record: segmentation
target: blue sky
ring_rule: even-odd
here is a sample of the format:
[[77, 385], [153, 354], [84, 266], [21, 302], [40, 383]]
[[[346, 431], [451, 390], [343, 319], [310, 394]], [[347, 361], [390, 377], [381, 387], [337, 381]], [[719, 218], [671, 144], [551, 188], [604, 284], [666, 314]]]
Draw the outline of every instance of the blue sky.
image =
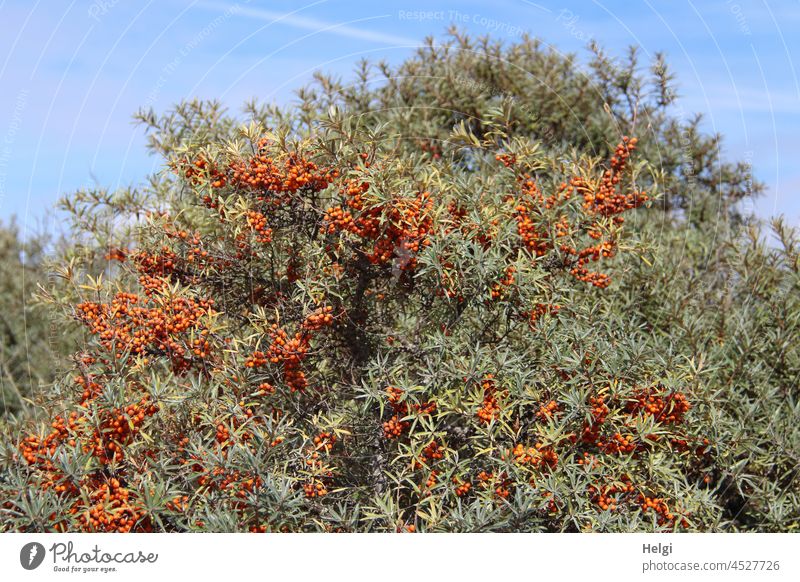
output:
[[689, 2], [681, 0], [531, 2], [524, 0], [347, 2], [339, 0], [308, 2], [269, 1], [85, 0], [64, 1], [0, 0], [0, 221], [16, 215], [21, 223], [35, 229], [49, 206], [62, 194], [91, 185], [114, 187], [136, 183], [160, 164], [145, 152], [143, 131], [131, 124], [131, 116], [141, 105], [164, 111], [181, 98], [221, 98], [234, 112], [250, 97], [287, 104], [317, 69], [347, 77], [360, 57], [400, 62], [428, 35], [440, 36], [451, 23], [476, 34], [488, 34], [512, 42], [526, 31], [563, 52], [576, 52], [583, 57], [586, 42], [594, 38], [614, 54], [622, 54], [630, 43], [640, 46], [643, 58], [663, 50], [679, 79], [681, 114], [704, 113], [706, 129], [725, 135], [725, 156], [750, 162], [757, 177], [768, 185], [768, 194], [755, 205], [761, 215], [784, 213], [791, 223], [800, 225], [800, 155], [800, 85], [796, 57], [800, 56], [800, 2], [796, 0], [730, 0]]

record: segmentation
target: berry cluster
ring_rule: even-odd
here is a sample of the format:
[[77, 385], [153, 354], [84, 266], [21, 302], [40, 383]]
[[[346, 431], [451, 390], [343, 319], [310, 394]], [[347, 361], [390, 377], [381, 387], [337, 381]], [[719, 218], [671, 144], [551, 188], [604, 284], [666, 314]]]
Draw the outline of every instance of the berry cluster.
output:
[[124, 248], [113, 247], [105, 254], [105, 259], [109, 261], [115, 261], [122, 262], [126, 261], [130, 251]]
[[324, 451], [325, 453], [329, 453], [335, 445], [337, 438], [335, 434], [328, 432], [322, 432], [314, 438], [313, 441], [315, 449]]
[[272, 243], [272, 229], [268, 227], [266, 216], [260, 212], [254, 211], [249, 211], [247, 214], [247, 222], [249, 226], [255, 233], [255, 238], [257, 242], [264, 244]]
[[512, 167], [516, 162], [516, 157], [514, 154], [502, 153], [496, 155], [495, 158], [496, 160], [501, 162], [505, 167]]
[[670, 509], [667, 501], [664, 497], [649, 496], [637, 490], [628, 475], [622, 475], [620, 479], [609, 485], [597, 483], [588, 486], [589, 499], [604, 511], [618, 511], [622, 506], [637, 507], [646, 513], [652, 511], [656, 516], [656, 520], [659, 525], [666, 525], [672, 527], [679, 525], [685, 528], [689, 525], [685, 515], [680, 515]]
[[139, 281], [145, 293], [148, 297], [161, 292], [167, 288], [169, 277], [173, 275], [177, 269], [178, 257], [169, 247], [163, 246], [158, 253], [141, 250], [133, 253], [132, 258], [134, 264], [137, 270], [140, 274]]
[[332, 306], [325, 306], [319, 308], [307, 316], [302, 325], [303, 329], [311, 331], [315, 331], [332, 325], [334, 320]]
[[402, 418], [395, 413], [389, 420], [384, 422], [383, 425], [384, 436], [388, 439], [393, 439], [398, 438], [409, 429], [409, 423], [400, 419]]
[[51, 424], [53, 430], [42, 439], [32, 435], [25, 438], [19, 446], [22, 454], [29, 464], [34, 464], [47, 471], [54, 470], [49, 458], [56, 453], [57, 446], [64, 443], [74, 446], [80, 445], [82, 452], [92, 454], [103, 465], [124, 459], [124, 446], [129, 444], [140, 430], [146, 418], [155, 414], [159, 407], [150, 401], [149, 395], [145, 394], [140, 401], [130, 404], [123, 408], [106, 410], [95, 406], [97, 418], [92, 422], [89, 416], [89, 407], [93, 402], [85, 402], [82, 414], [76, 411], [71, 412], [67, 419], [57, 415]]
[[85, 504], [81, 501], [70, 510], [77, 516], [81, 529], [86, 532], [128, 533], [138, 526], [140, 530], [146, 531], [150, 529], [149, 521], [144, 510], [137, 499], [128, 488], [122, 486], [117, 478], [113, 478], [108, 481], [97, 484], [89, 495], [89, 501]]
[[493, 472], [481, 471], [477, 476], [477, 480], [480, 486], [485, 489], [492, 488], [494, 494], [497, 499], [505, 500], [509, 498], [511, 494], [513, 485], [512, 482], [505, 473], [500, 473], [499, 475], [495, 476]]
[[600, 438], [600, 430], [608, 415], [611, 411], [606, 402], [606, 394], [598, 394], [589, 398], [590, 412], [590, 421], [584, 421], [580, 436], [575, 435], [571, 435], [570, 439], [574, 442], [580, 439], [581, 442], [589, 444], [596, 444]]
[[543, 218], [542, 210], [548, 210], [567, 201], [571, 197], [572, 190], [565, 183], [561, 184], [555, 193], [548, 196], [543, 194], [535, 181], [528, 175], [519, 177], [521, 196], [514, 207], [517, 226], [517, 233], [521, 240], [523, 246], [533, 257], [541, 257], [553, 248], [551, 237], [565, 237], [572, 231], [567, 216], [563, 215], [557, 220], [549, 222]]
[[633, 401], [628, 403], [627, 410], [632, 415], [640, 413], [654, 417], [656, 421], [665, 424], [680, 424], [691, 407], [687, 398], [682, 392], [673, 392], [666, 395], [658, 394], [653, 388], [639, 390], [635, 395]]
[[444, 455], [444, 448], [434, 440], [427, 445], [423, 449], [420, 455], [421, 464], [425, 465], [437, 460], [443, 459]]
[[504, 270], [504, 275], [500, 281], [492, 286], [491, 291], [491, 298], [496, 301], [500, 300], [505, 296], [506, 290], [514, 284], [515, 278], [516, 266], [510, 265]]
[[433, 228], [433, 201], [429, 192], [422, 192], [413, 197], [397, 197], [385, 203], [367, 206], [364, 196], [368, 189], [368, 183], [348, 179], [341, 191], [345, 200], [344, 205], [334, 206], [326, 210], [322, 233], [330, 235], [340, 232], [349, 232], [366, 241], [372, 241], [372, 248], [363, 251], [372, 264], [383, 265], [395, 260], [399, 269], [411, 271], [416, 267], [416, 255], [422, 247], [430, 244], [429, 236]]
[[636, 450], [637, 446], [632, 435], [623, 435], [616, 431], [609, 439], [602, 438], [598, 439], [597, 444], [600, 449], [609, 454], [622, 454], [631, 453]]
[[[663, 388], [658, 386], [637, 390], [629, 400], [614, 404], [623, 422], [621, 429], [603, 430], [610, 412], [608, 394], [598, 394], [589, 398], [590, 420], [584, 421], [580, 434], [571, 434], [568, 439], [574, 443], [578, 442], [594, 447], [596, 451], [608, 454], [630, 454], [646, 449], [648, 441], [655, 442], [661, 439], [660, 434], [650, 434], [639, 440], [634, 437], [636, 417], [643, 415], [649, 416], [663, 425], [675, 427], [683, 422], [690, 407], [687, 397], [682, 392], [673, 392], [665, 394]], [[685, 451], [690, 449], [690, 440], [680, 434], [670, 436], [670, 441], [676, 449]], [[707, 452], [708, 440], [704, 439], [696, 448], [697, 456], [702, 456]], [[585, 460], [589, 458], [588, 452], [584, 451]]]
[[597, 485], [593, 484], [588, 486], [588, 492], [591, 501], [599, 506], [604, 511], [615, 511], [619, 506], [622, 501], [622, 496], [630, 496], [634, 491], [634, 487], [627, 477], [623, 476], [622, 482], [618, 484], [606, 485]]
[[686, 516], [682, 516], [670, 510], [668, 503], [664, 498], [656, 497], [649, 497], [640, 492], [638, 499], [639, 505], [645, 513], [651, 511], [655, 514], [658, 525], [667, 525], [671, 527], [679, 523], [683, 527], [688, 527], [689, 523]]
[[644, 192], [632, 191], [627, 193], [619, 191], [620, 181], [631, 154], [637, 143], [637, 138], [631, 138], [623, 135], [622, 142], [616, 146], [614, 155], [610, 161], [610, 168], [603, 173], [600, 184], [594, 187], [579, 179], [575, 183], [576, 190], [582, 194], [584, 199], [583, 207], [587, 212], [605, 217], [613, 217], [614, 222], [621, 223], [625, 220], [620, 214], [628, 210], [637, 208], [646, 202], [648, 198]]
[[[620, 183], [626, 169], [629, 158], [636, 144], [636, 139], [624, 137], [610, 161], [610, 167], [606, 169], [597, 184], [592, 184], [588, 178], [576, 177], [560, 184], [553, 194], [547, 196], [541, 191], [534, 178], [526, 174], [518, 176], [520, 198], [513, 203], [517, 232], [523, 248], [534, 257], [542, 257], [553, 249], [553, 239], [584, 233], [594, 240], [602, 239], [602, 231], [596, 217], [611, 218], [614, 224], [620, 224], [624, 221], [621, 214], [626, 211], [637, 208], [647, 201], [647, 196], [640, 192], [624, 192], [620, 190]], [[611, 282], [609, 275], [588, 270], [588, 263], [615, 255], [616, 242], [612, 238], [585, 248], [577, 248], [566, 243], [559, 246], [561, 250], [568, 257], [573, 257], [570, 272], [572, 277], [600, 288], [606, 288]], [[583, 196], [584, 201], [582, 209], [585, 216], [576, 221], [574, 229], [567, 215], [563, 214], [556, 220], [548, 220], [544, 211], [560, 207], [576, 193]], [[506, 153], [496, 157], [508, 167], [514, 164]]]
[[523, 246], [529, 253], [535, 257], [540, 257], [545, 255], [552, 247], [548, 238], [535, 223], [532, 217], [532, 210], [530, 206], [524, 202], [520, 202], [515, 209], [516, 212], [515, 217], [517, 224], [517, 232], [522, 242]]
[[[319, 166], [295, 152], [278, 158], [268, 155], [271, 144], [267, 137], [258, 141], [256, 154], [248, 159], [238, 160], [230, 164], [229, 175], [231, 184], [249, 188], [259, 193], [258, 200], [263, 201], [266, 194], [279, 195], [286, 193], [295, 193], [301, 190], [317, 192], [325, 189], [337, 174]], [[279, 196], [271, 199], [274, 204], [280, 202]], [[226, 185], [222, 183], [219, 187]]]
[[425, 482], [424, 488], [427, 490], [425, 494], [430, 494], [430, 490], [434, 488], [437, 484], [438, 480], [439, 471], [435, 470], [432, 470], [427, 478]]
[[303, 487], [304, 493], [307, 498], [321, 497], [327, 495], [328, 491], [324, 483], [320, 479], [314, 478], [309, 482], [304, 484]]
[[198, 485], [203, 488], [224, 493], [238, 501], [236, 505], [240, 507], [244, 506], [241, 500], [245, 498], [263, 485], [263, 481], [260, 477], [249, 472], [241, 471], [237, 469], [229, 470], [219, 466], [208, 468], [198, 461], [192, 465], [192, 469], [196, 476]]
[[552, 448], [541, 443], [536, 443], [534, 447], [526, 447], [519, 442], [514, 448], [510, 450], [510, 456], [513, 457], [515, 463], [522, 465], [530, 465], [534, 468], [548, 467], [553, 469], [558, 463], [558, 455]]
[[305, 461], [306, 468], [310, 473], [310, 477], [303, 485], [303, 490], [306, 498], [323, 497], [329, 493], [327, 482], [333, 478], [334, 474], [331, 468], [327, 466], [323, 455], [329, 455], [336, 443], [337, 437], [333, 433], [325, 431], [314, 437], [312, 446], [308, 450], [307, 457]]
[[74, 376], [74, 383], [81, 389], [80, 399], [80, 403], [83, 404], [97, 396], [102, 390], [102, 385], [94, 380], [92, 376], [87, 374], [87, 375]]
[[541, 405], [535, 414], [538, 419], [545, 420], [550, 418], [560, 410], [559, 404], [555, 400], [551, 400], [546, 403]]
[[584, 248], [579, 251], [572, 247], [566, 245], [562, 245], [562, 250], [567, 254], [577, 257], [575, 264], [570, 270], [570, 274], [578, 280], [591, 284], [599, 288], [605, 288], [609, 286], [611, 282], [610, 278], [607, 274], [590, 271], [587, 266], [588, 262], [598, 261], [602, 258], [609, 258], [615, 255], [615, 244], [610, 241], [605, 241]]
[[130, 404], [123, 408], [101, 413], [99, 427], [94, 430], [84, 446], [84, 452], [90, 452], [104, 464], [123, 460], [125, 448], [140, 431], [145, 419], [153, 415], [159, 410], [159, 406], [151, 401], [149, 395], [145, 394], [138, 402]]
[[[149, 529], [149, 521], [137, 502], [135, 494], [127, 488], [121, 487], [117, 478], [106, 479], [109, 473], [121, 473], [120, 464], [125, 458], [125, 450], [133, 441], [147, 418], [155, 414], [159, 408], [146, 394], [137, 402], [121, 408], [104, 408], [96, 399], [99, 393], [92, 380], [77, 384], [90, 386], [81, 395], [82, 403], [79, 410], [70, 412], [67, 418], [56, 416], [51, 424], [52, 431], [42, 438], [32, 435], [25, 437], [18, 447], [23, 459], [38, 471], [41, 489], [51, 489], [65, 498], [70, 508], [67, 513], [77, 519], [77, 526], [83, 531], [116, 532], [143, 531]], [[59, 446], [73, 447], [94, 457], [101, 469], [89, 473], [78, 481], [65, 474], [55, 459]], [[65, 531], [65, 523], [54, 523], [55, 531]]]
[[301, 369], [301, 365], [308, 355], [313, 337], [313, 332], [332, 325], [334, 320], [331, 306], [325, 306], [311, 313], [301, 324], [301, 329], [291, 337], [285, 330], [276, 324], [272, 324], [269, 335], [271, 342], [267, 352], [256, 351], [245, 360], [245, 366], [254, 369], [262, 368], [269, 364], [279, 366], [282, 370], [284, 380], [292, 392], [301, 392], [305, 390], [308, 384], [305, 373]]
[[227, 178], [224, 172], [219, 169], [215, 164], [210, 163], [203, 157], [199, 157], [192, 162], [185, 159], [183, 174], [194, 185], [199, 185], [201, 176], [207, 176], [210, 184], [215, 188], [221, 188], [227, 185]]
[[[213, 300], [178, 297], [150, 297], [145, 300], [134, 294], [121, 292], [116, 295], [109, 304], [88, 302], [77, 305], [77, 316], [99, 339], [100, 345], [117, 358], [122, 358], [124, 354], [166, 356], [172, 361], [176, 370], [184, 370], [192, 364], [192, 355], [207, 356], [210, 346], [205, 339], [209, 332], [203, 323], [204, 319], [213, 314]], [[195, 332], [202, 338], [193, 343], [189, 341], [190, 332]]]
[[383, 428], [384, 434], [387, 439], [392, 439], [399, 438], [404, 432], [408, 430], [409, 423], [400, 419], [408, 415], [408, 405], [403, 399], [403, 390], [393, 386], [387, 386], [386, 391], [387, 399], [394, 412], [393, 416], [387, 421], [383, 422]]
[[472, 484], [470, 481], [462, 480], [454, 476], [452, 479], [453, 484], [455, 485], [454, 492], [456, 496], [461, 497], [465, 496], [470, 492], [472, 488]]
[[[166, 227], [165, 234], [168, 238], [178, 239], [184, 252], [184, 261], [188, 264], [193, 264], [200, 268], [207, 267], [213, 264], [208, 251], [204, 247], [204, 243], [199, 232], [195, 232], [191, 234], [184, 230], [174, 231]], [[165, 247], [162, 251], [168, 251]]]
[[489, 424], [498, 417], [501, 409], [498, 397], [498, 393], [495, 380], [493, 374], [486, 374], [481, 384], [483, 392], [483, 402], [477, 413], [478, 420], [483, 424]]
[[561, 308], [559, 304], [549, 304], [537, 303], [527, 315], [529, 324], [530, 323], [532, 327], [542, 317], [546, 315], [553, 315], [559, 312]]

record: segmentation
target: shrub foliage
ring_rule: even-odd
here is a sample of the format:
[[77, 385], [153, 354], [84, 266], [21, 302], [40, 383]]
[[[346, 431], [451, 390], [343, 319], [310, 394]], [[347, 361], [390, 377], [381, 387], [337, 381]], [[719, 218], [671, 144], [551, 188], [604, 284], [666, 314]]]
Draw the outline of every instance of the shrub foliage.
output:
[[64, 319], [59, 314], [50, 312], [34, 298], [38, 287], [48, 284], [46, 249], [50, 243], [49, 237], [42, 235], [31, 236], [26, 239], [20, 236], [18, 225], [13, 221], [7, 225], [0, 224], [0, 424], [5, 417], [34, 415], [36, 408], [31, 399], [36, 397], [42, 386], [49, 385], [66, 366], [60, 361], [76, 344], [73, 334], [67, 332], [62, 324]]
[[[386, 81], [375, 89], [364, 64], [359, 81], [349, 88], [321, 76], [293, 111], [250, 105], [244, 126], [212, 103], [185, 103], [163, 117], [140, 113], [166, 169], [138, 192], [82, 193], [64, 202], [84, 243], [51, 298], [86, 328], [87, 340], [69, 377], [53, 385], [48, 425], [15, 426], [4, 439], [1, 526], [12, 531], [640, 531], [792, 530], [798, 526], [797, 468], [798, 262], [796, 235], [776, 220], [779, 246], [765, 244], [760, 226], [746, 219], [735, 203], [757, 190], [743, 165], [718, 164], [716, 141], [668, 114], [674, 95], [660, 58], [646, 80], [634, 59], [621, 67], [596, 50], [589, 73], [528, 39], [506, 48], [456, 35], [448, 44], [426, 47], [396, 70], [378, 64]], [[103, 212], [129, 228], [101, 226]]]

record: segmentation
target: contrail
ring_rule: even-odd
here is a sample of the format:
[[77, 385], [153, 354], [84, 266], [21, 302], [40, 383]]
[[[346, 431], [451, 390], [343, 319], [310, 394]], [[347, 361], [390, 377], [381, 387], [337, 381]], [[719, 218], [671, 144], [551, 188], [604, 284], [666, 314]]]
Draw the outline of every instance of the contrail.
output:
[[[282, 13], [266, 9], [245, 7], [237, 4], [232, 5], [219, 2], [199, 2], [196, 6], [211, 10], [229, 12], [239, 15], [290, 26], [316, 32], [333, 34], [350, 38], [378, 42], [384, 44], [416, 47], [420, 44], [419, 40], [357, 28], [344, 23], [332, 23], [291, 13]], [[386, 14], [358, 20], [361, 21], [390, 17]]]

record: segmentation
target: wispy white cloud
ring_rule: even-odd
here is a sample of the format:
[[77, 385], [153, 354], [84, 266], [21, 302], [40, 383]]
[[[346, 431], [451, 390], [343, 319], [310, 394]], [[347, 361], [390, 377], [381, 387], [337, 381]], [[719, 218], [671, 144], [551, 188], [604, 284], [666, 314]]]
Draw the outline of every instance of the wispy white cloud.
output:
[[350, 24], [354, 23], [369, 21], [390, 17], [390, 14], [373, 16], [366, 18], [339, 23], [333, 23], [300, 15], [296, 12], [284, 13], [266, 9], [249, 7], [238, 4], [231, 4], [220, 2], [200, 2], [194, 6], [205, 9], [229, 13], [243, 17], [247, 17], [323, 34], [331, 34], [352, 39], [369, 41], [383, 44], [405, 46], [416, 46], [420, 44], [419, 40], [355, 27]]

